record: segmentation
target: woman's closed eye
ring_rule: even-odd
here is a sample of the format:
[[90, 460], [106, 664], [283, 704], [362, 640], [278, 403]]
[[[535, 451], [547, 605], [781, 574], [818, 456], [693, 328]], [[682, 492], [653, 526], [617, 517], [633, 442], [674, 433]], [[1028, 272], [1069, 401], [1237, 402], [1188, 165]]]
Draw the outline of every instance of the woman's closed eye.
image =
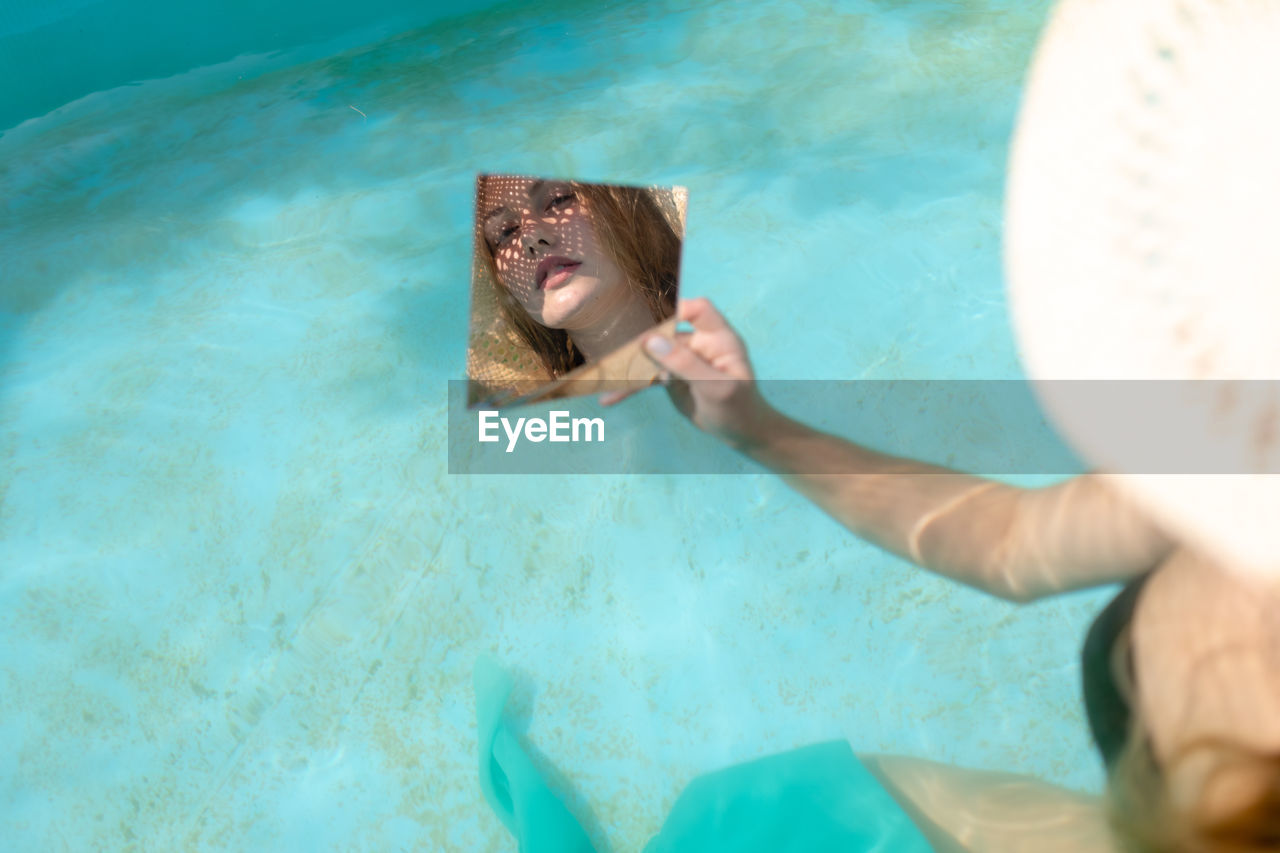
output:
[[572, 203], [576, 198], [575, 193], [571, 190], [559, 190], [554, 192], [548, 200], [546, 208], [547, 211], [562, 209]]
[[498, 223], [493, 226], [489, 238], [492, 248], [496, 249], [508, 243], [519, 232], [519, 223], [514, 220], [506, 220]]

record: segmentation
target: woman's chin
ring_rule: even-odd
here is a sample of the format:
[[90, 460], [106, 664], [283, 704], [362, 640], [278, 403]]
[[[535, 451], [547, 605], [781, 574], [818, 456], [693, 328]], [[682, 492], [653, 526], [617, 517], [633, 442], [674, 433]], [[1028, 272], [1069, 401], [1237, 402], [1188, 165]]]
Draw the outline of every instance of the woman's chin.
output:
[[574, 291], [561, 290], [554, 292], [553, 297], [543, 306], [541, 323], [545, 326], [552, 329], [566, 329], [572, 327], [574, 318], [579, 315], [586, 300], [586, 294]]
[[545, 312], [537, 320], [541, 325], [548, 329], [555, 330], [566, 330], [566, 324], [572, 319], [559, 312], [553, 313]]

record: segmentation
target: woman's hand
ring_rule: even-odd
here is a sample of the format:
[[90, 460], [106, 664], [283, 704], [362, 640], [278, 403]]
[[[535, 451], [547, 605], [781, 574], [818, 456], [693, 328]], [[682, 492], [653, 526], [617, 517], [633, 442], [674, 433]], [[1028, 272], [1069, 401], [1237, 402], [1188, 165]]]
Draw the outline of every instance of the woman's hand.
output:
[[[672, 339], [655, 334], [645, 341], [645, 351], [670, 377], [668, 391], [677, 408], [699, 428], [736, 446], [743, 446], [758, 440], [772, 411], [758, 391], [744, 343], [714, 306], [704, 298], [679, 301], [676, 318], [691, 325], [694, 331], [677, 333]], [[627, 394], [614, 394], [601, 397], [602, 404], [612, 405]]]

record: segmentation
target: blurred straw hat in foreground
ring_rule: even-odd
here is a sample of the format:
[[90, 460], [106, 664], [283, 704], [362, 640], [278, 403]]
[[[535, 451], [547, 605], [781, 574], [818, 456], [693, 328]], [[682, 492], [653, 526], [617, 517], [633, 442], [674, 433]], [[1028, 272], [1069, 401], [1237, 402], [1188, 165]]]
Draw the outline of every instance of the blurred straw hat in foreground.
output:
[[[1012, 147], [1006, 206], [1005, 260], [1011, 310], [1023, 362], [1049, 415], [1079, 452], [1129, 491], [1159, 520], [1210, 556], [1254, 574], [1280, 578], [1280, 352], [1280, 244], [1276, 206], [1280, 198], [1280, 113], [1275, 88], [1280, 79], [1280, 3], [1269, 0], [1062, 0], [1053, 11], [1031, 69]], [[1134, 383], [1115, 404], [1101, 405], [1101, 385], [1049, 381], [1062, 380], [1272, 380], [1252, 383], [1192, 382]], [[1155, 465], [1152, 449], [1169, 448]]]

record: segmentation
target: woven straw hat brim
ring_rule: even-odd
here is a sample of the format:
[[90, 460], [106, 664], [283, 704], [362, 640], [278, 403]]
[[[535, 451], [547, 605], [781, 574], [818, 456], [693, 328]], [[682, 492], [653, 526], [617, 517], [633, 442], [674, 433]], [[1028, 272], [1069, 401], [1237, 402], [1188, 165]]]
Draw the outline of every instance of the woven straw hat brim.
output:
[[[1280, 379], [1280, 240], [1275, 240], [1275, 207], [1280, 189], [1280, 112], [1275, 111], [1275, 83], [1280, 76], [1280, 4], [1266, 0], [1064, 0], [1056, 6], [1035, 55], [1012, 148], [1006, 214], [1005, 258], [1011, 310], [1023, 361], [1051, 418], [1087, 460], [1106, 471], [1128, 475], [1117, 481], [1172, 530], [1236, 567], [1280, 578], [1280, 475], [1280, 383], [1257, 384], [1247, 394], [1224, 395], [1219, 384], [1185, 382], [1158, 407], [1144, 405], [1139, 393], [1129, 405], [1089, 406], [1066, 379], [1203, 380]], [[1181, 452], [1220, 454], [1222, 476], [1174, 477], [1145, 465], [1154, 442]]]

